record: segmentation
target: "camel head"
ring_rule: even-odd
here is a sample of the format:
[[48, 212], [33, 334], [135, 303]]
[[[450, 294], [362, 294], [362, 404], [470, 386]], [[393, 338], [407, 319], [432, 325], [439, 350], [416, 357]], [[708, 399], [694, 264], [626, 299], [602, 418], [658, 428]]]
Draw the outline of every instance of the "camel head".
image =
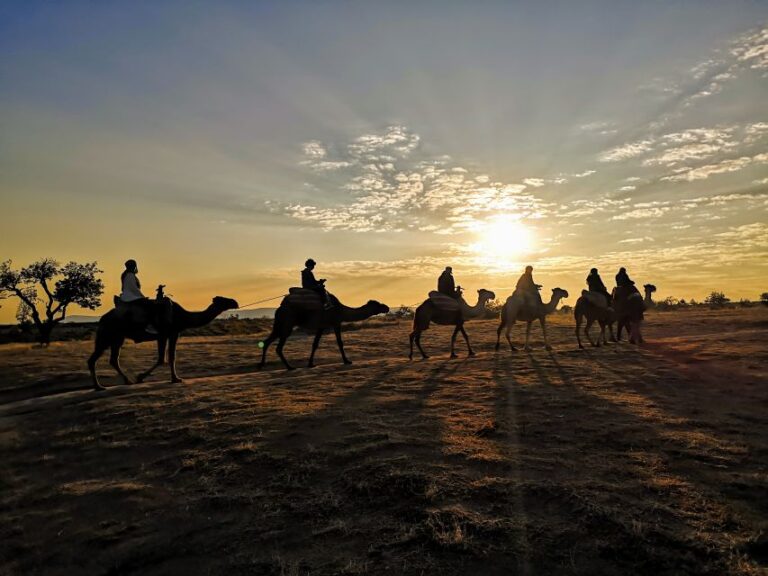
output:
[[215, 296], [212, 300], [211, 306], [222, 312], [227, 310], [239, 308], [239, 304], [236, 300], [224, 297], [219, 296]]
[[643, 286], [646, 292], [652, 293], [656, 292], [657, 289], [655, 285], [651, 284], [646, 284]]
[[377, 301], [373, 300], [369, 300], [365, 305], [375, 311], [373, 315], [381, 314], [385, 314], [389, 312], [390, 308], [386, 305]]
[[567, 290], [557, 287], [552, 289], [552, 298], [555, 299], [561, 299], [568, 298], [569, 294]]
[[478, 297], [479, 301], [485, 301], [494, 300], [495, 298], [495, 292], [484, 289], [480, 289], [476, 292], [478, 292]]

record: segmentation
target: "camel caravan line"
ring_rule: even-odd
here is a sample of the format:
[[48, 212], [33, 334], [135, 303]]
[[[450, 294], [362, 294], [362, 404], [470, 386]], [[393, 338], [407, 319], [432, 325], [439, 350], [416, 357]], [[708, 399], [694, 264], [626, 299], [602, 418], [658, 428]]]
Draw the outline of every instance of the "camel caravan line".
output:
[[[106, 350], [110, 350], [109, 363], [128, 385], [133, 383], [119, 365], [120, 352], [126, 338], [137, 342], [157, 341], [157, 356], [155, 364], [136, 378], [135, 382], [142, 382], [168, 360], [171, 382], [180, 383], [175, 364], [178, 340], [183, 331], [208, 324], [224, 312], [241, 308], [236, 300], [219, 296], [214, 297], [206, 310], [188, 311], [163, 294], [163, 285], [158, 286], [156, 298], [150, 299], [141, 294], [136, 261], [129, 260], [121, 278], [122, 294], [115, 297], [115, 307], [100, 318], [95, 339], [95, 349], [87, 362], [94, 389], [103, 390], [96, 373], [96, 363]], [[286, 370], [294, 370], [282, 350], [296, 326], [314, 334], [307, 368], [315, 367], [314, 358], [323, 334], [332, 328], [343, 364], [352, 364], [345, 352], [341, 324], [360, 321], [389, 312], [389, 306], [372, 299], [359, 308], [346, 306], [325, 289], [325, 280], [314, 278], [315, 261], [309, 259], [302, 273], [302, 286], [290, 288], [275, 312], [272, 331], [260, 344], [261, 356], [258, 368], [264, 368], [269, 347], [277, 340], [276, 351]], [[657, 288], [649, 283], [644, 286], [645, 297], [639, 292], [622, 267], [616, 277], [617, 285], [610, 294], [594, 268], [587, 279], [589, 290], [583, 290], [574, 309], [578, 347], [582, 349], [581, 328], [592, 347], [607, 343], [606, 327], [613, 342], [620, 341], [623, 329], [627, 331], [631, 343], [643, 343], [640, 328], [645, 310], [654, 304], [650, 296]], [[429, 292], [428, 296], [415, 310], [412, 330], [409, 335], [409, 359], [413, 359], [414, 343], [424, 360], [429, 357], [422, 347], [421, 337], [431, 324], [454, 326], [450, 342], [450, 358], [456, 358], [455, 344], [458, 333], [463, 336], [470, 357], [475, 355], [464, 322], [486, 316], [488, 303], [496, 299], [495, 292], [485, 289], [477, 290], [477, 302], [472, 306], [463, 298], [463, 288], [455, 285], [451, 268], [447, 267], [438, 280], [438, 290]], [[531, 326], [537, 319], [541, 326], [546, 350], [551, 350], [547, 335], [546, 319], [569, 294], [562, 288], [553, 288], [549, 302], [544, 303], [539, 294], [541, 287], [533, 281], [532, 269], [529, 265], [518, 281], [515, 291], [506, 300], [501, 309], [495, 350], [499, 350], [502, 331], [512, 352], [516, 350], [511, 339], [511, 329], [517, 321], [526, 323], [525, 350], [529, 351]], [[596, 341], [591, 338], [590, 329], [596, 322], [601, 330]], [[613, 329], [614, 323], [618, 328], [615, 336]]]

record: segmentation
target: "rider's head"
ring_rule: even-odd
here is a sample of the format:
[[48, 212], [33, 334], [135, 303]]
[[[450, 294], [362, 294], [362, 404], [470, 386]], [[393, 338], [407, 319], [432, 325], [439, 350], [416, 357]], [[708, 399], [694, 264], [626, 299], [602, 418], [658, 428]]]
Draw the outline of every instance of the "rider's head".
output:
[[529, 266], [526, 266], [525, 271], [527, 273], [532, 273], [533, 269], [533, 267], [531, 265], [527, 265]]
[[625, 273], [626, 271], [627, 270], [623, 267], [621, 267], [619, 271], [619, 273]]
[[125, 265], [126, 271], [134, 273], [138, 272], [138, 269], [136, 261], [132, 259], [130, 259], [125, 262]]
[[305, 265], [307, 268], [311, 269], [315, 267], [316, 263], [313, 259], [309, 258], [311, 259], [306, 260]]
[[590, 270], [590, 274], [596, 274], [598, 273], [598, 269], [597, 268], [593, 268]]
[[451, 273], [452, 273], [452, 268], [451, 266], [447, 266], [445, 269], [446, 272]]

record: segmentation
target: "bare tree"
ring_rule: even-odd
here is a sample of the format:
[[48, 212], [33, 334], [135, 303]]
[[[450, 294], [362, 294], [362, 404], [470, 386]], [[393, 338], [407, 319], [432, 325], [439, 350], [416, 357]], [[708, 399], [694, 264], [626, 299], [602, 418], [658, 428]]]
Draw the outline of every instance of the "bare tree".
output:
[[96, 262], [82, 264], [70, 262], [62, 266], [54, 259], [45, 258], [18, 270], [13, 269], [10, 260], [0, 263], [0, 298], [17, 297], [20, 301], [19, 313], [25, 319], [30, 319], [38, 331], [41, 345], [49, 345], [52, 329], [66, 317], [67, 309], [72, 304], [94, 311], [101, 304], [100, 299], [104, 289], [103, 282], [95, 276], [103, 271], [97, 268]]

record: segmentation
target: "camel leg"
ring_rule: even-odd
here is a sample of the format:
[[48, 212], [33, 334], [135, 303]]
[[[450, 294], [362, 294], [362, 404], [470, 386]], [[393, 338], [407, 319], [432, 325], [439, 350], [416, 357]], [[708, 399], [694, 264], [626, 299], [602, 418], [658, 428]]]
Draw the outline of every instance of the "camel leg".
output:
[[165, 359], [165, 353], [167, 341], [165, 338], [158, 338], [158, 356], [155, 364], [146, 371], [138, 375], [137, 379], [137, 383], [143, 382], [155, 369], [163, 364]]
[[461, 325], [457, 324], [453, 332], [451, 337], [450, 358], [454, 359], [458, 357], [456, 353], [455, 352], [455, 343], [456, 337], [458, 333], [460, 330], [460, 326]]
[[472, 348], [469, 340], [468, 335], [462, 324], [460, 330], [464, 338], [468, 348], [468, 356], [475, 356], [475, 353]]
[[584, 332], [587, 338], [592, 346], [595, 347], [599, 345], [594, 342], [589, 332], [589, 330], [593, 324], [595, 320], [588, 318], [585, 327]]
[[117, 341], [112, 343], [111, 348], [110, 360], [110, 364], [118, 373], [123, 379], [123, 384], [128, 385], [133, 384], [129, 377], [123, 372], [119, 363], [120, 350], [125, 339], [121, 338]]
[[532, 321], [528, 321], [527, 323], [526, 330], [526, 336], [524, 348], [525, 351], [529, 351], [532, 349], [531, 348], [529, 344], [530, 334], [532, 325]]
[[576, 328], [575, 330], [579, 349], [583, 349], [584, 347], [582, 343], [580, 335], [581, 321], [581, 317], [577, 314], [575, 317], [576, 324]]
[[552, 349], [548, 342], [546, 323], [545, 317], [541, 316], [543, 317], [540, 317], [540, 323], [543, 333], [544, 340], [545, 344], [545, 348], [547, 351], [551, 351]]
[[499, 325], [497, 329], [497, 340], [495, 345], [495, 349], [497, 352], [500, 348], [500, 340], [501, 334], [504, 328], [505, 328], [506, 323], [503, 319]]
[[280, 335], [278, 343], [276, 349], [278, 355], [284, 364], [287, 370], [291, 370], [296, 369], [289, 364], [283, 353], [283, 349], [286, 341], [287, 340], [287, 336]]
[[109, 346], [108, 344], [101, 339], [97, 335], [94, 353], [89, 357], [88, 364], [89, 369], [92, 379], [94, 390], [106, 390], [106, 388], [101, 385], [96, 374], [96, 364], [98, 360], [103, 354]]
[[176, 371], [176, 353], [179, 334], [172, 334], [169, 338], [168, 362], [170, 367], [171, 379], [171, 383], [182, 383], [183, 381], [178, 375]]
[[272, 342], [277, 339], [277, 335], [274, 330], [263, 342], [261, 362], [257, 366], [258, 369], [262, 369], [265, 364], [267, 351]]
[[348, 365], [353, 363], [347, 357], [345, 353], [342, 338], [341, 330], [341, 326], [339, 325], [334, 327], [334, 331], [336, 338], [337, 344], [343, 360], [344, 364]]
[[423, 359], [428, 359], [429, 357], [424, 351], [421, 344], [421, 340], [422, 332], [417, 332], [415, 336], [415, 342], [421, 354]]
[[322, 336], [323, 330], [321, 327], [316, 333], [312, 345], [311, 354], [307, 366], [310, 368], [315, 366], [314, 361], [314, 357], [320, 341]]
[[617, 342], [621, 342], [622, 335], [622, 331], [625, 327], [625, 323], [624, 320], [620, 319], [617, 324]]
[[610, 336], [610, 341], [615, 343], [617, 340], [613, 330], [613, 323], [608, 323], [608, 328]]
[[516, 321], [512, 320], [506, 326], [505, 336], [508, 343], [511, 351], [515, 351], [517, 350], [515, 346], [513, 344], [511, 338], [511, 332], [515, 322]]
[[600, 320], [599, 325], [601, 330], [598, 338], [598, 342], [600, 345], [601, 341], [604, 346], [607, 342], [605, 334], [605, 323], [601, 321]]

